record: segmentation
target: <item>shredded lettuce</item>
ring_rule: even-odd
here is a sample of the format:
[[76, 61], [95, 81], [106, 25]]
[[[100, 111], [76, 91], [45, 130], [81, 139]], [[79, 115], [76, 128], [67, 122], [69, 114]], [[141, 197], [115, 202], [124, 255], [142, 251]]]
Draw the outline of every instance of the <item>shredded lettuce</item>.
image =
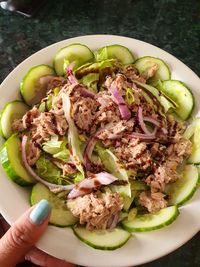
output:
[[68, 161], [70, 157], [69, 152], [69, 151], [66, 146], [67, 144], [67, 139], [65, 137], [60, 141], [59, 142], [58, 136], [51, 136], [51, 139], [43, 144], [43, 150], [48, 153], [52, 155], [55, 158], [57, 158], [66, 162], [67, 161]]
[[37, 160], [36, 165], [36, 171], [39, 176], [43, 178], [47, 181], [51, 183], [60, 184], [62, 184], [61, 171], [56, 165], [52, 163], [49, 159], [45, 158], [45, 156], [42, 156]]
[[132, 197], [131, 196], [131, 189], [130, 184], [128, 178], [127, 171], [119, 165], [117, 157], [108, 149], [106, 149], [98, 145], [97, 144], [96, 149], [98, 154], [103, 164], [106, 169], [120, 180], [128, 181], [126, 185], [111, 185], [112, 190], [121, 194], [124, 196]]
[[75, 71], [75, 75], [77, 78], [82, 77], [89, 74], [99, 74], [103, 69], [107, 68], [111, 68], [117, 65], [117, 64], [119, 65], [118, 61], [115, 59], [106, 59], [100, 62], [88, 63], [80, 67]]
[[91, 90], [96, 93], [98, 92], [97, 88], [97, 84], [99, 79], [99, 73], [90, 73], [84, 76], [83, 77], [81, 81], [81, 83], [88, 87], [89, 89], [93, 89]]
[[83, 159], [83, 158], [81, 150], [81, 142], [79, 138], [78, 131], [71, 116], [71, 102], [69, 96], [70, 95], [64, 94], [62, 96], [64, 113], [69, 126], [68, 133], [68, 144], [69, 148], [71, 151], [73, 161], [76, 166], [76, 168], [80, 171], [84, 178], [84, 170], [82, 165]]

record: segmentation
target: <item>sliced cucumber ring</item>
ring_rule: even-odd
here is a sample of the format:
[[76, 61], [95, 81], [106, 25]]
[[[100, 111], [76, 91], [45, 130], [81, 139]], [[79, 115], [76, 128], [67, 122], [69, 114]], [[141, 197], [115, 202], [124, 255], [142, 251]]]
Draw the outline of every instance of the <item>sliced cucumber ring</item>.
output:
[[121, 247], [128, 241], [131, 236], [131, 234], [124, 230], [120, 228], [115, 228], [111, 230], [91, 230], [93, 231], [88, 230], [84, 227], [78, 226], [74, 226], [73, 229], [75, 235], [82, 241], [88, 245], [96, 249], [105, 250], [114, 250]]
[[54, 69], [51, 67], [47, 65], [42, 64], [34, 67], [29, 70], [25, 76], [24, 76], [20, 85], [20, 90], [23, 98], [28, 105], [30, 105], [30, 106], [40, 102], [40, 101], [46, 94], [46, 88], [41, 86], [38, 81], [41, 76], [51, 75], [55, 75]]
[[192, 152], [189, 158], [188, 157], [188, 161], [189, 163], [198, 164], [196, 165], [200, 164], [200, 118], [195, 118], [195, 119], [192, 123], [186, 130], [184, 134], [184, 137], [188, 139], [191, 139], [193, 145], [192, 148]]
[[105, 60], [108, 59], [119, 59], [122, 63], [126, 65], [126, 64], [130, 64], [134, 62], [135, 60], [133, 55], [128, 48], [121, 45], [115, 44], [116, 45], [105, 46], [100, 48], [95, 52], [96, 60], [99, 61]]
[[167, 185], [165, 189], [165, 191], [169, 196], [169, 200], [168, 204], [171, 205], [177, 205], [179, 206], [183, 204], [190, 199], [194, 194], [196, 190], [198, 182], [198, 172], [197, 168], [193, 165], [186, 165], [183, 171], [183, 177], [178, 180], [175, 183]]
[[183, 120], [187, 120], [191, 114], [193, 110], [194, 106], [194, 98], [191, 91], [190, 90], [185, 84], [180, 81], [176, 80], [169, 80], [167, 81], [163, 81], [159, 88], [162, 92], [173, 100], [177, 105], [175, 111], [179, 117]]
[[59, 198], [46, 187], [40, 183], [37, 183], [37, 184], [33, 186], [30, 198], [31, 205], [35, 205], [37, 203], [41, 200], [44, 199], [48, 200], [52, 208], [51, 214], [49, 222], [54, 225], [56, 226], [63, 227], [71, 226], [75, 224], [78, 220], [78, 219], [73, 216], [73, 215], [68, 209], [66, 205], [63, 201]]
[[24, 186], [29, 185], [35, 183], [34, 177], [33, 179], [28, 172], [27, 172], [22, 163], [21, 152], [21, 142], [17, 135], [15, 134], [14, 134], [5, 142], [0, 152], [0, 158], [3, 168], [7, 174], [9, 178], [18, 184]]
[[164, 61], [159, 58], [157, 58], [149, 56], [145, 56], [136, 60], [136, 61], [134, 64], [134, 65], [137, 69], [141, 75], [146, 76], [147, 72], [156, 64], [158, 66], [158, 70], [156, 71], [154, 76], [148, 79], [148, 83], [154, 86], [158, 83], [159, 79], [160, 80], [162, 81], [171, 79], [171, 73], [169, 67]]
[[77, 68], [82, 65], [88, 62], [90, 62], [94, 60], [94, 55], [92, 51], [86, 46], [82, 44], [77, 44], [79, 43], [75, 44], [72, 44], [62, 48], [58, 51], [54, 58], [54, 67], [56, 72], [59, 76], [63, 76], [64, 74], [64, 63], [66, 62], [69, 64], [73, 62], [75, 63], [74, 69], [75, 68]]
[[122, 224], [125, 229], [131, 232], [141, 232], [150, 231], [162, 228], [170, 224], [176, 219], [179, 214], [178, 208], [176, 206], [172, 206], [163, 209], [158, 212], [154, 214], [148, 214], [138, 215], [132, 220], [134, 221], [129, 221], [126, 219], [122, 221]]
[[6, 104], [1, 113], [0, 125], [2, 134], [6, 139], [10, 137], [13, 133], [12, 128], [12, 124], [15, 119], [20, 119], [29, 109], [29, 108], [26, 104], [19, 100], [16, 100]]
[[192, 150], [192, 153], [188, 159], [188, 163], [189, 163], [198, 164], [196, 165], [200, 164], [200, 147], [196, 147], [194, 146]]

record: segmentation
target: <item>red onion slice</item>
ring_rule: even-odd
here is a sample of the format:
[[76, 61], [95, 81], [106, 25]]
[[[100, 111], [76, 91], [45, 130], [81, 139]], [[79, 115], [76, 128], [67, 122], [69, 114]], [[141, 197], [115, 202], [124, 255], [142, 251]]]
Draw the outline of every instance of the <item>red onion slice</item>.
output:
[[129, 134], [126, 135], [130, 138], [137, 138], [141, 140], [152, 140], [156, 138], [155, 133], [156, 135], [157, 128], [155, 128], [153, 132], [150, 134], [145, 134], [141, 133], [133, 132]]
[[161, 128], [160, 127], [161, 131], [165, 134], [168, 134], [168, 130], [165, 128], [163, 126], [162, 128], [160, 122], [159, 122], [156, 120], [150, 117], [146, 117], [142, 118], [145, 119], [143, 120], [149, 122], [153, 124], [157, 127], [159, 128], [160, 126]]
[[93, 176], [86, 179], [85, 179], [75, 186], [68, 195], [68, 199], [70, 199], [85, 195], [90, 193], [94, 190], [98, 189], [100, 186], [104, 185], [108, 185], [112, 183], [118, 179], [114, 176], [106, 172], [100, 172], [102, 173], [94, 174]]
[[68, 77], [69, 82], [72, 84], [77, 84], [78, 82], [76, 78], [74, 77], [73, 72], [74, 62], [72, 62], [72, 63], [68, 65], [66, 69], [66, 73]]
[[95, 146], [98, 140], [96, 137], [97, 136], [92, 136], [94, 137], [90, 138], [86, 146], [83, 157], [83, 163], [87, 171], [88, 169], [89, 171], [91, 164], [91, 156]]
[[49, 188], [51, 190], [58, 189], [67, 190], [71, 190], [73, 189], [75, 185], [74, 184], [66, 185], [59, 185], [50, 183], [44, 180], [36, 174], [30, 166], [27, 161], [26, 154], [26, 146], [28, 138], [28, 137], [24, 135], [22, 139], [21, 150], [22, 148], [22, 159], [24, 166], [30, 175], [37, 181], [43, 184]]
[[95, 97], [95, 93], [94, 93], [91, 91], [87, 89], [82, 86], [80, 86], [80, 92], [83, 97], [95, 98], [93, 97]]
[[150, 117], [145, 117], [147, 116], [143, 117], [143, 120], [149, 122], [154, 125], [158, 127], [160, 127], [160, 124], [157, 120]]
[[115, 228], [116, 227], [119, 220], [119, 213], [116, 213], [116, 214], [112, 216], [110, 221], [109, 221], [107, 225], [108, 229], [110, 229], [110, 230]]
[[110, 88], [109, 90], [113, 96], [117, 105], [119, 106], [120, 113], [123, 119], [126, 120], [130, 119], [131, 117], [131, 113], [126, 104], [123, 98], [120, 94], [115, 83], [112, 83]]

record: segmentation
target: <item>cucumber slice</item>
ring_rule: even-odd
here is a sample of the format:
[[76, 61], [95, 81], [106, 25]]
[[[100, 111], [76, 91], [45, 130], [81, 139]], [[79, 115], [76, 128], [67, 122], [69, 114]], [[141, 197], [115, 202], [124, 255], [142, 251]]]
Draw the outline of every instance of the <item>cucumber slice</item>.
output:
[[94, 60], [94, 55], [92, 51], [86, 46], [82, 44], [77, 44], [79, 43], [75, 44], [72, 44], [62, 48], [58, 51], [54, 58], [54, 67], [56, 72], [59, 76], [63, 76], [64, 74], [64, 63], [66, 62], [69, 64], [73, 62], [75, 63], [74, 69], [75, 68], [77, 68], [82, 65], [88, 62], [90, 62]]
[[40, 100], [46, 96], [46, 88], [39, 85], [38, 80], [41, 76], [50, 75], [55, 75], [53, 68], [47, 65], [42, 64], [31, 68], [23, 78], [20, 85], [20, 90], [23, 97], [23, 98], [27, 104], [31, 106], [40, 102]]
[[195, 166], [197, 167], [198, 173], [198, 184], [197, 184], [199, 187], [200, 183], [200, 165]]
[[192, 153], [188, 159], [188, 163], [189, 163], [198, 164], [196, 165], [200, 164], [200, 147], [196, 148], [195, 146], [192, 150]]
[[78, 220], [78, 219], [73, 216], [73, 215], [68, 209], [66, 205], [63, 201], [59, 198], [46, 187], [42, 184], [41, 183], [37, 183], [37, 184], [33, 186], [31, 193], [30, 199], [31, 205], [34, 205], [40, 201], [40, 200], [45, 199], [49, 202], [52, 208], [51, 214], [49, 222], [54, 225], [56, 226], [63, 227], [71, 226], [75, 224]]
[[155, 230], [166, 226], [170, 224], [176, 219], [179, 214], [178, 208], [176, 206], [172, 206], [163, 209], [158, 212], [154, 214], [149, 214], [151, 213], [141, 215], [137, 215], [133, 221], [129, 221], [126, 219], [122, 221], [122, 224], [125, 229], [131, 232], [142, 232]]
[[26, 104], [19, 100], [15, 100], [5, 105], [1, 113], [1, 117], [0, 124], [2, 134], [6, 139], [10, 137], [13, 133], [12, 128], [12, 124], [15, 119], [20, 119], [29, 109], [29, 108]]
[[33, 184], [35, 181], [33, 177], [27, 172], [22, 163], [21, 152], [20, 153], [21, 147], [21, 142], [17, 135], [15, 134], [14, 134], [5, 142], [0, 152], [0, 159], [3, 167], [9, 178], [18, 184], [24, 186]]
[[126, 65], [126, 64], [130, 64], [134, 62], [135, 60], [133, 55], [128, 48], [121, 45], [115, 44], [116, 45], [105, 46], [100, 48], [95, 52], [96, 60], [99, 61], [105, 60], [108, 59], [119, 59], [122, 63]]
[[183, 173], [183, 177], [178, 180], [174, 183], [173, 184], [169, 184], [166, 186], [165, 191], [169, 196], [169, 200], [168, 204], [171, 205], [177, 205], [179, 206], [183, 204], [191, 198], [196, 190], [198, 181], [198, 172], [197, 168], [193, 165], [186, 165], [184, 168]]
[[200, 118], [195, 118], [195, 119], [192, 123], [186, 130], [184, 134], [184, 137], [190, 139], [191, 139], [193, 145], [192, 148], [192, 152], [189, 158], [188, 157], [188, 161], [189, 163], [198, 164], [196, 165], [200, 164]]
[[149, 70], [150, 69], [156, 64], [158, 66], [158, 70], [156, 72], [154, 76], [148, 79], [148, 83], [154, 86], [158, 83], [159, 79], [160, 80], [162, 81], [171, 79], [171, 73], [169, 67], [164, 61], [159, 58], [157, 58], [149, 56], [145, 56], [136, 60], [136, 61], [134, 64], [134, 65], [137, 69], [141, 75], [145, 76]]
[[194, 98], [191, 91], [190, 90], [185, 84], [180, 81], [176, 80], [169, 80], [167, 81], [163, 81], [159, 88], [162, 92], [173, 100], [177, 105], [175, 111], [179, 117], [183, 120], [187, 120], [191, 114], [193, 110], [194, 106]]
[[128, 241], [131, 236], [131, 234], [124, 230], [120, 228], [115, 228], [111, 230], [94, 230], [90, 231], [83, 227], [79, 226], [74, 226], [76, 227], [73, 227], [74, 234], [82, 241], [88, 245], [96, 249], [105, 250], [114, 250], [121, 247]]

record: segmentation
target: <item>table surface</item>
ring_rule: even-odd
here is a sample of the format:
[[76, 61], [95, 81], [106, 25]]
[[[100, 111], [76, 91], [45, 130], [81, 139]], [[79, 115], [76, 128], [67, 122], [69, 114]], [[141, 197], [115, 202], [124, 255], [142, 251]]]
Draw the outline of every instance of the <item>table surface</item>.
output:
[[[0, 10], [0, 82], [22, 61], [33, 53], [55, 42], [72, 37], [90, 34], [109, 34], [122, 35], [142, 40], [155, 45], [167, 51], [181, 60], [200, 76], [200, 0], [98, 0], [72, 0], [59, 0], [53, 1], [49, 0], [38, 14], [33, 18], [27, 18], [20, 15]], [[200, 233], [186, 244], [174, 252], [160, 259], [142, 266], [148, 267], [169, 266], [183, 267], [200, 266]]]

